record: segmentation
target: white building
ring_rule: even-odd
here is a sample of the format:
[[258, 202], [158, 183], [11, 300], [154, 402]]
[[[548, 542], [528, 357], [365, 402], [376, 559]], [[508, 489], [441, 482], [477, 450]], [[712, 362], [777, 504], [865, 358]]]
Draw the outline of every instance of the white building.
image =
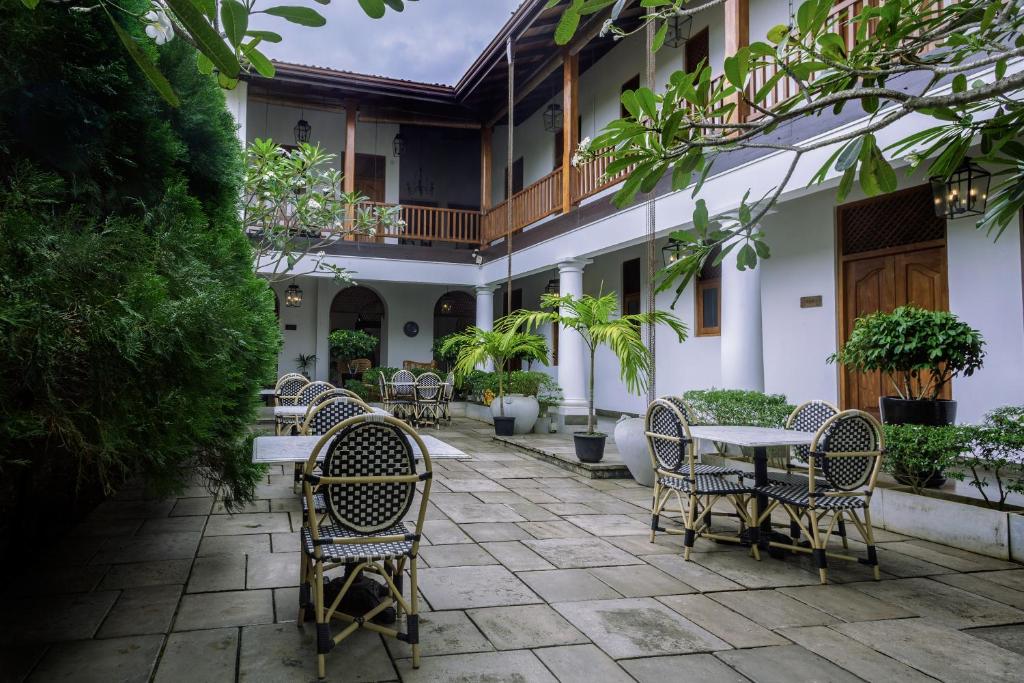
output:
[[[292, 371], [298, 354], [317, 354], [316, 378], [329, 377], [327, 333], [340, 327], [365, 329], [381, 337], [378, 364], [400, 368], [404, 360], [430, 361], [432, 340], [471, 320], [485, 327], [505, 312], [506, 235], [512, 227], [513, 307], [535, 308], [548, 282], [557, 280], [562, 292], [617, 291], [625, 306], [646, 307], [645, 205], [615, 211], [607, 197], [615, 188], [598, 186], [599, 166], [579, 170], [565, 192], [561, 172], [578, 136], [592, 136], [619, 114], [619, 92], [637, 86], [646, 60], [642, 34], [617, 42], [597, 36], [600, 14], [580, 29], [576, 42], [563, 51], [551, 39], [556, 10], [543, 10], [544, 0], [529, 0], [519, 9], [455, 86], [442, 86], [280, 63], [274, 80], [253, 78], [228, 96], [243, 141], [266, 136], [287, 144], [300, 117], [311, 124], [311, 139], [337, 155], [350, 183], [372, 199], [405, 206], [406, 233], [381, 237], [379, 243], [344, 242], [329, 250], [329, 261], [355, 272], [358, 288], [340, 288], [327, 273], [295, 279], [304, 292], [301, 308], [279, 307], [285, 344], [280, 356], [280, 371]], [[975, 421], [995, 406], [1024, 402], [1024, 308], [1020, 219], [996, 242], [975, 230], [973, 218], [949, 221], [935, 217], [926, 180], [901, 174], [901, 190], [893, 195], [835, 203], [837, 177], [807, 189], [807, 180], [833, 150], [824, 149], [805, 159], [776, 210], [763, 221], [773, 255], [754, 271], [739, 272], [729, 261], [684, 292], [673, 311], [690, 327], [690, 338], [680, 345], [663, 329], [657, 338], [657, 390], [660, 395], [707, 387], [750, 388], [785, 394], [794, 403], [816, 398], [876, 411], [879, 381], [846, 375], [825, 359], [839, 347], [857, 315], [910, 302], [950, 310], [981, 331], [988, 344], [985, 369], [952, 385], [961, 421]], [[787, 19], [788, 5], [780, 0], [731, 0], [697, 15], [684, 44], [657, 53], [657, 83], [666, 83], [669, 74], [707, 57], [718, 75], [724, 54]], [[746, 152], [720, 162], [701, 194], [712, 212], [734, 209], [747, 187], [756, 196], [776, 183], [785, 159]], [[563, 331], [550, 370], [562, 385], [568, 415], [580, 413], [587, 381], [580, 340]], [[646, 398], [627, 394], [610, 353], [600, 354], [597, 408], [613, 412], [642, 413]], [[666, 179], [655, 191], [659, 254], [669, 232], [687, 225], [694, 206], [689, 191], [671, 192]], [[506, 40], [511, 36], [515, 53], [512, 226], [506, 221], [507, 91]], [[785, 133], [803, 140], [839, 126], [857, 126], [856, 114], [806, 124]], [[563, 108], [565, 133], [545, 131], [544, 115], [553, 104]], [[879, 136], [882, 147], [922, 124], [909, 118]], [[669, 309], [672, 294], [657, 295], [657, 308]], [[281, 302], [289, 281], [275, 285]], [[405, 143], [403, 153], [395, 155], [396, 137]], [[479, 248], [483, 263], [475, 264], [472, 249]]]

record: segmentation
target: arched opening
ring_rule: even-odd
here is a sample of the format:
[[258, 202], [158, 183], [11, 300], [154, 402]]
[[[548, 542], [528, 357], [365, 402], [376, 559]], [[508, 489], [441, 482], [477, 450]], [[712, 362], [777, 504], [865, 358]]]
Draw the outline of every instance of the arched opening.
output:
[[435, 304], [433, 319], [434, 341], [450, 334], [461, 331], [476, 323], [476, 302], [474, 297], [462, 291], [450, 291], [442, 295]]
[[[375, 291], [363, 286], [351, 286], [340, 291], [333, 299], [330, 310], [330, 331], [341, 330], [358, 330], [379, 338], [380, 342], [369, 357], [375, 367], [380, 367], [385, 342], [384, 331], [385, 306], [382, 299]], [[332, 362], [330, 373], [331, 382], [342, 383], [341, 370]]]

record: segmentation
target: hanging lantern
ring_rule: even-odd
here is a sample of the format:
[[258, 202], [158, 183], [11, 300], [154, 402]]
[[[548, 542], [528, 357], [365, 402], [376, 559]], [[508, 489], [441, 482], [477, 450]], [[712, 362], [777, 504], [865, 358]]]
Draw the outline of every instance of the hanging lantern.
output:
[[967, 216], [985, 214], [991, 174], [966, 157], [960, 167], [947, 178], [933, 177], [929, 179], [933, 194], [936, 216], [952, 219]]
[[285, 302], [287, 307], [301, 307], [303, 295], [303, 290], [293, 283], [286, 289], [285, 296]]
[[683, 256], [683, 243], [676, 239], [670, 238], [667, 245], [662, 248], [662, 253], [663, 263], [666, 268], [677, 262]]
[[293, 130], [296, 144], [305, 143], [309, 142], [311, 133], [311, 126], [304, 118], [300, 118]]
[[440, 312], [446, 315], [451, 313], [453, 309], [453, 304], [449, 299], [445, 299], [440, 306]]
[[560, 291], [560, 281], [558, 278], [550, 279], [544, 289], [544, 293], [554, 295], [559, 295]]
[[397, 157], [401, 157], [406, 148], [406, 139], [400, 131], [393, 139], [393, 156]]
[[684, 16], [674, 15], [666, 19], [667, 27], [664, 44], [673, 48], [679, 48], [689, 40], [692, 28], [693, 19], [691, 15]]
[[559, 132], [563, 127], [563, 111], [560, 105], [553, 103], [547, 107], [543, 114], [543, 123], [545, 131], [550, 132]]

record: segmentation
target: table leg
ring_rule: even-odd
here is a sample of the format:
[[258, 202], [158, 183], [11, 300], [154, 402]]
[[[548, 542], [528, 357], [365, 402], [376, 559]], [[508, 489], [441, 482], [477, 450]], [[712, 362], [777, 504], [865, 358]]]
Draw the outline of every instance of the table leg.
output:
[[[754, 480], [757, 487], [768, 485], [767, 447], [754, 447]], [[771, 537], [772, 529], [770, 516], [761, 522], [758, 537], [758, 544], [761, 549], [767, 549]], [[756, 494], [756, 513], [759, 517], [768, 506], [768, 497], [762, 494]]]

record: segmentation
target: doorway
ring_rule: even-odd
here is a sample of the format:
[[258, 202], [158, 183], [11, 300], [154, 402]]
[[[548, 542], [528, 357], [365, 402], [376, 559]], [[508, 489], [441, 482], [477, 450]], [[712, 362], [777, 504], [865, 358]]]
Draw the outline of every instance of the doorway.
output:
[[[840, 293], [838, 298], [840, 343], [844, 343], [849, 336], [858, 317], [878, 311], [889, 312], [900, 306], [913, 305], [932, 310], [948, 310], [948, 292], [945, 218], [935, 216], [930, 188], [926, 185], [837, 207], [837, 223], [840, 259], [839, 276]], [[880, 373], [857, 373], [840, 368], [840, 402], [843, 409], [859, 409], [879, 417], [878, 398], [894, 393]], [[941, 397], [950, 398], [950, 390], [947, 385]]]
[[[380, 296], [372, 290], [363, 286], [352, 286], [342, 289], [332, 300], [330, 311], [330, 330], [357, 330], [378, 338], [380, 342], [369, 356], [374, 367], [380, 367], [382, 358], [386, 357], [386, 337], [384, 333], [385, 305]], [[330, 372], [330, 381], [340, 386], [341, 374], [344, 370], [332, 361]]]

